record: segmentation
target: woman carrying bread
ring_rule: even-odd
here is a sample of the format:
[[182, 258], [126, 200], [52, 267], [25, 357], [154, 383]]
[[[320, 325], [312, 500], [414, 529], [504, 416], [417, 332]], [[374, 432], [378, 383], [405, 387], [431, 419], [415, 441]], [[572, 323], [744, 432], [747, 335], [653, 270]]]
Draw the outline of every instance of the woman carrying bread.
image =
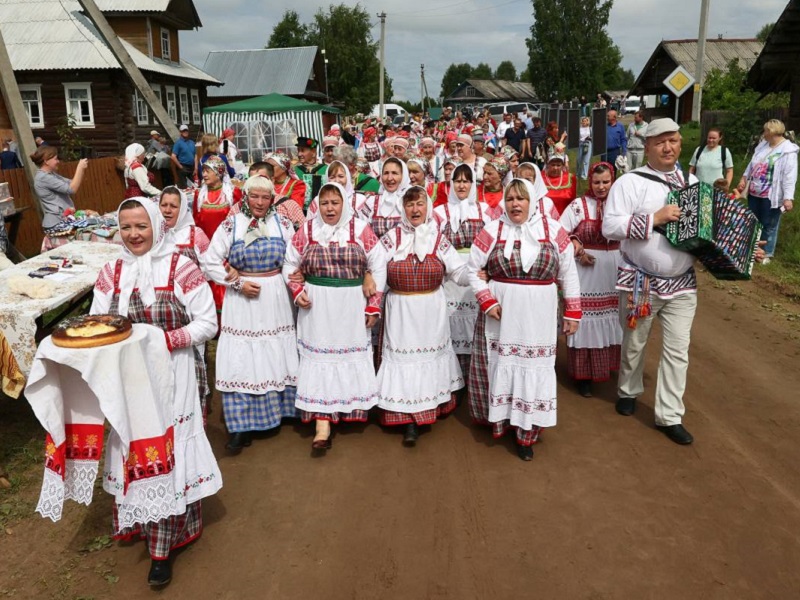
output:
[[[211, 291], [201, 271], [191, 260], [174, 252], [174, 245], [157, 203], [142, 197], [124, 200], [117, 211], [123, 247], [121, 258], [108, 263], [102, 268], [95, 285], [91, 314], [113, 314], [125, 316], [134, 323], [145, 323], [163, 329], [165, 342], [170, 352], [174, 378], [174, 449], [173, 484], [182, 513], [134, 527], [120, 530], [118, 526], [116, 504], [114, 512], [114, 538], [126, 540], [145, 539], [152, 560], [148, 580], [152, 586], [163, 586], [171, 580], [170, 551], [196, 540], [202, 533], [201, 499], [217, 492], [222, 487], [222, 478], [204, 430], [198, 386], [198, 375], [204, 366], [196, 346], [214, 337], [217, 327], [214, 303]], [[103, 476], [105, 491], [118, 496], [126, 481], [122, 460], [107, 460], [107, 464], [120, 466]], [[123, 451], [119, 437], [112, 432], [108, 442], [108, 453], [119, 453]]]

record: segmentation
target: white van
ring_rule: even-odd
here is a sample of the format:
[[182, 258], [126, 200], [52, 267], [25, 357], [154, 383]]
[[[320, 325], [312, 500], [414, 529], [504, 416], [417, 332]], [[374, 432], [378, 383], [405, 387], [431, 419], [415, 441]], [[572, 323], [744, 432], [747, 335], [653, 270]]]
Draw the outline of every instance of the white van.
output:
[[633, 114], [640, 110], [641, 104], [641, 98], [638, 96], [630, 96], [626, 98], [624, 107], [622, 109], [622, 114], [625, 115], [629, 114]]
[[505, 102], [487, 105], [492, 117], [499, 121], [503, 116], [504, 114], [509, 113], [524, 120], [527, 118], [527, 113], [530, 109], [534, 116], [538, 116], [538, 107], [535, 105], [523, 102]]
[[[385, 103], [384, 106], [384, 116], [387, 116], [393, 119], [399, 115], [407, 116], [407, 111], [401, 106], [397, 104]], [[380, 105], [375, 105], [370, 114], [376, 117], [380, 115]]]

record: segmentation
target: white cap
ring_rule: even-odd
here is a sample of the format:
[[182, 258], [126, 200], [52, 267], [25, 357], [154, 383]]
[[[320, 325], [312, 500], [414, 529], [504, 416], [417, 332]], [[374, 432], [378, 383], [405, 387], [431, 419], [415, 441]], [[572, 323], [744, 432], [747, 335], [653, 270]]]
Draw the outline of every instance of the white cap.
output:
[[188, 131], [189, 129], [188, 125], [184, 124], [183, 124], [179, 127], [179, 131]]
[[650, 123], [647, 127], [645, 133], [645, 138], [655, 137], [667, 133], [679, 132], [680, 127], [672, 118], [660, 118], [652, 121]]

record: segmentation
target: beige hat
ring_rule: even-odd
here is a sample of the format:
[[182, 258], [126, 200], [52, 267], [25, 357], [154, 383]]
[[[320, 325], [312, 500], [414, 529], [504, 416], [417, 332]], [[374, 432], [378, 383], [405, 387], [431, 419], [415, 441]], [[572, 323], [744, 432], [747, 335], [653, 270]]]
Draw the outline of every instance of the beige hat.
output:
[[159, 135], [160, 135], [158, 131], [156, 130], [151, 130], [150, 135], [150, 136]]
[[645, 138], [655, 137], [667, 133], [677, 132], [680, 130], [680, 126], [671, 118], [660, 118], [652, 121], [647, 126], [645, 133]]

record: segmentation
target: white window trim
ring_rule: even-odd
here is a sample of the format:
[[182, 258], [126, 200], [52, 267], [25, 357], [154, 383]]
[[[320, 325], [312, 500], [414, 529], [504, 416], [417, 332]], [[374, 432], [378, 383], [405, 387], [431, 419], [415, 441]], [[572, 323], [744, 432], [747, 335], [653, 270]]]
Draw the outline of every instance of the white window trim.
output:
[[87, 92], [89, 106], [90, 118], [90, 122], [79, 122], [77, 118], [75, 128], [94, 128], [95, 126], [92, 95], [91, 86], [92, 86], [91, 82], [72, 82], [63, 84], [65, 93], [66, 114], [71, 116], [69, 92], [74, 89], [85, 89]]
[[[34, 124], [31, 119], [31, 115], [29, 113], [28, 116], [29, 124], [32, 129], [41, 129], [45, 127], [41, 88], [41, 84], [24, 84], [18, 86], [20, 93], [27, 91], [36, 91], [38, 99], [37, 100], [41, 122], [38, 124]], [[23, 100], [23, 106], [27, 101]]]
[[[162, 27], [160, 31], [161, 58], [164, 60], [172, 61], [170, 30]], [[167, 51], [166, 56], [164, 50], [164, 36], [165, 32], [167, 35], [166, 41]]]
[[152, 30], [152, 26], [151, 22], [150, 17], [147, 17], [146, 22], [146, 27], [148, 42], [148, 54], [150, 58], [153, 58], [153, 54], [154, 48], [153, 49]]
[[[165, 86], [165, 107], [173, 122], [178, 123], [178, 99], [175, 88], [174, 86]], [[173, 95], [174, 109], [174, 114], [170, 112], [169, 103], [169, 99], [170, 91]]]
[[190, 89], [190, 98], [192, 114], [192, 120], [193, 124], [201, 124], [202, 108], [200, 102], [200, 96], [199, 91], [195, 89]]
[[[143, 96], [140, 94], [138, 89], [136, 89], [133, 96], [134, 108], [136, 119], [138, 125], [149, 125], [149, 107]], [[140, 105], [144, 112], [140, 114], [139, 109]]]
[[[180, 115], [180, 123], [191, 123], [191, 102], [188, 89], [183, 87], [179, 87], [177, 99]], [[182, 94], [186, 99], [186, 104], [184, 108], [182, 99]]]

